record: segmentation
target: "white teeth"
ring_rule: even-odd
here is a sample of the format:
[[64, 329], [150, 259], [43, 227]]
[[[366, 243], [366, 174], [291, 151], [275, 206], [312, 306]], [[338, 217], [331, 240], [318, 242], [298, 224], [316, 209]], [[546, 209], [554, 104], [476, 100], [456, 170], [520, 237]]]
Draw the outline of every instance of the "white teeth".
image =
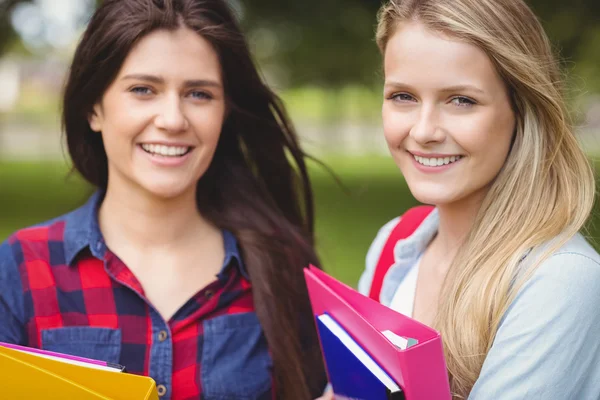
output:
[[141, 146], [146, 152], [163, 156], [172, 157], [177, 156], [181, 156], [185, 154], [189, 151], [189, 147], [174, 146], [170, 146], [154, 144], [142, 144]]
[[430, 158], [413, 155], [414, 159], [419, 163], [426, 166], [440, 166], [449, 164], [459, 160], [463, 157], [461, 156], [451, 156], [439, 158]]

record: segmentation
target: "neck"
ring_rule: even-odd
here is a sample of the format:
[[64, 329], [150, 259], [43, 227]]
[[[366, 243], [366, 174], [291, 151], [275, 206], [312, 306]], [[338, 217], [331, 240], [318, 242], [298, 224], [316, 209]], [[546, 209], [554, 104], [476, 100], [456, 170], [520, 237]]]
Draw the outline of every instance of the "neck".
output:
[[117, 244], [122, 247], [125, 243], [140, 248], [152, 248], [167, 247], [177, 243], [181, 243], [186, 238], [193, 237], [200, 232], [205, 233], [211, 229], [211, 224], [201, 216], [196, 207], [195, 190], [191, 190], [180, 196], [170, 199], [158, 198], [141, 189], [137, 189], [111, 186], [110, 181], [105, 196], [99, 210], [98, 216], [100, 228], [108, 244]]
[[438, 232], [434, 242], [439, 251], [439, 254], [444, 254], [448, 256], [451, 263], [459, 248], [463, 243], [473, 226], [475, 219], [483, 200], [483, 196], [473, 196], [461, 201], [438, 206], [439, 222]]

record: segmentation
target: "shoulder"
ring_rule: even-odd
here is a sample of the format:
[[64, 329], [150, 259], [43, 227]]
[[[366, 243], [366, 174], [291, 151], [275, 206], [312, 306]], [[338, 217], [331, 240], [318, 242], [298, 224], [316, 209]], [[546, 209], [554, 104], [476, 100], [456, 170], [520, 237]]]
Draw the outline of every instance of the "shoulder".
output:
[[10, 244], [14, 245], [18, 243], [38, 242], [46, 239], [46, 241], [56, 239], [51, 236], [51, 233], [59, 230], [63, 230], [67, 219], [68, 213], [59, 217], [54, 218], [28, 227], [22, 228], [14, 232], [5, 240], [4, 244]]
[[396, 217], [382, 226], [377, 233], [367, 252], [365, 265], [365, 269], [360, 278], [358, 284], [358, 288], [359, 292], [366, 295], [369, 292], [379, 258], [385, 245], [394, 229], [400, 221], [402, 217]]
[[[577, 234], [540, 263], [528, 279], [519, 290], [513, 302], [507, 311], [505, 318], [511, 315], [519, 315], [525, 319], [538, 320], [544, 316], [572, 326], [580, 323], [584, 324], [591, 319], [600, 321], [600, 313], [596, 310], [600, 309], [600, 256], [581, 234]], [[541, 312], [542, 315], [534, 315]]]
[[[492, 347], [487, 355], [477, 382], [469, 398], [482, 399], [497, 397], [498, 393], [503, 393], [503, 398], [509, 399], [532, 398], [590, 398], [598, 393], [597, 383], [600, 376], [600, 343], [597, 339], [597, 333], [600, 329], [600, 256], [579, 233], [542, 262], [519, 290], [503, 317], [496, 333]], [[528, 257], [536, 255], [537, 250]]]
[[374, 239], [371, 244], [367, 253], [367, 265], [371, 264], [375, 264], [392, 232], [396, 226], [400, 223], [401, 217], [396, 217], [384, 224], [378, 231]]
[[80, 215], [83, 207], [82, 207], [65, 214], [13, 232], [0, 246], [0, 265], [4, 265], [12, 260], [18, 264], [23, 260], [24, 253], [28, 253], [31, 256], [36, 255], [44, 259], [49, 257], [47, 249], [50, 246], [54, 247], [60, 243], [64, 242], [67, 229], [76, 231], [71, 236], [76, 236], [82, 233], [84, 226]]
[[[358, 288], [361, 293], [365, 294], [370, 290], [371, 286], [379, 260], [386, 245], [389, 241], [398, 238], [394, 245], [393, 252], [394, 258], [399, 256], [413, 258], [417, 258], [419, 253], [424, 250], [437, 230], [439, 221], [437, 210], [430, 206], [418, 206], [410, 209], [400, 217], [394, 218], [383, 226], [379, 231], [371, 245], [368, 251], [366, 259], [366, 267], [359, 281]], [[390, 274], [386, 273], [386, 279]], [[402, 228], [398, 230], [395, 228]]]
[[592, 246], [586, 239], [582, 234], [578, 233], [569, 240], [555, 252], [553, 253], [551, 257], [559, 257], [563, 258], [571, 256], [588, 258], [588, 259], [596, 264], [600, 265], [600, 254]]
[[[576, 234], [557, 250], [540, 263], [525, 287], [539, 287], [543, 288], [546, 285], [558, 284], [565, 287], [565, 290], [571, 291], [577, 289], [581, 290], [586, 288], [595, 289], [600, 288], [600, 255], [587, 241], [581, 234]], [[543, 248], [538, 251], [542, 252]]]

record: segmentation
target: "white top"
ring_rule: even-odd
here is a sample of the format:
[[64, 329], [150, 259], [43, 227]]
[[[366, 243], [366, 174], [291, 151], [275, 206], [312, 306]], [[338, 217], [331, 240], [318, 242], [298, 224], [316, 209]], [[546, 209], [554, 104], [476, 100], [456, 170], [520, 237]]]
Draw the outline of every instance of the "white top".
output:
[[416, 294], [417, 282], [419, 267], [422, 256], [420, 256], [414, 265], [410, 269], [404, 278], [400, 283], [393, 297], [389, 307], [394, 310], [399, 312], [405, 316], [412, 317], [414, 306], [414, 302]]

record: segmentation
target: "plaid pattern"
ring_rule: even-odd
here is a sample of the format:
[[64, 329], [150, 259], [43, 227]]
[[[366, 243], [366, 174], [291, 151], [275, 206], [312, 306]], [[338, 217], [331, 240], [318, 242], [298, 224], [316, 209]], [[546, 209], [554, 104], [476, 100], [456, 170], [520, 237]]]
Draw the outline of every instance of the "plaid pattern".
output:
[[[57, 328], [74, 328], [78, 327], [99, 328], [98, 332], [115, 330], [120, 333], [120, 343], [110, 343], [121, 348], [115, 354], [119, 359], [106, 361], [117, 362], [125, 366], [128, 372], [152, 376], [157, 383], [162, 398], [181, 399], [204, 399], [202, 362], [205, 322], [219, 317], [254, 313], [251, 285], [240, 258], [235, 239], [231, 233], [224, 232], [226, 256], [224, 266], [214, 282], [199, 292], [177, 311], [170, 321], [164, 321], [148, 301], [138, 280], [122, 261], [107, 249], [98, 228], [96, 210], [101, 197], [98, 193], [84, 206], [72, 214], [59, 218], [45, 225], [22, 230], [11, 236], [5, 244], [9, 246], [22, 287], [23, 315], [16, 317], [24, 322], [22, 344], [39, 348], [45, 344], [45, 335]], [[219, 354], [219, 360], [227, 360], [240, 355], [236, 354]], [[244, 380], [250, 378], [243, 376], [231, 376], [222, 379]], [[78, 348], [65, 342], [63, 352]], [[87, 329], [79, 339], [87, 341], [86, 334], [94, 330]], [[271, 397], [271, 389], [267, 390], [262, 396]], [[250, 355], [256, 356], [254, 345]], [[98, 353], [98, 359], [108, 353]], [[7, 262], [0, 259], [5, 269]], [[95, 356], [88, 353], [80, 356]], [[239, 351], [230, 347], [228, 351]], [[269, 352], [265, 347], [262, 353]]]

